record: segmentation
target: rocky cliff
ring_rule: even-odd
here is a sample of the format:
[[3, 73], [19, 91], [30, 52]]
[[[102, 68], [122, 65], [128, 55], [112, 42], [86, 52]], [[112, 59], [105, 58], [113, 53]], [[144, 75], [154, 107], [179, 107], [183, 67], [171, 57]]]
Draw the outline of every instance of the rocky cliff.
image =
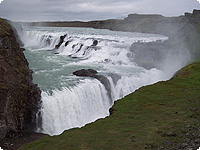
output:
[[32, 83], [32, 72], [29, 68], [28, 63], [18, 43], [13, 30], [11, 26], [6, 22], [0, 18], [0, 107], [0, 140], [5, 137], [11, 137], [18, 136], [24, 130], [32, 130], [34, 127], [35, 118], [35, 114], [38, 108], [38, 104], [40, 101], [40, 91], [37, 85]]
[[[129, 14], [125, 19], [120, 21], [118, 20], [112, 20], [102, 21], [102, 26], [98, 26], [101, 28], [104, 28], [112, 30], [116, 30], [132, 32], [138, 32], [149, 33], [167, 35], [165, 36], [171, 37], [175, 35], [180, 30], [186, 26], [195, 26], [199, 24], [200, 20], [200, 11], [198, 10], [193, 10], [193, 12], [191, 13], [184, 13], [186, 14], [181, 16], [175, 17], [165, 17], [161, 15], [152, 14], [148, 15], [136, 14]], [[185, 33], [187, 32], [188, 34], [187, 30]]]

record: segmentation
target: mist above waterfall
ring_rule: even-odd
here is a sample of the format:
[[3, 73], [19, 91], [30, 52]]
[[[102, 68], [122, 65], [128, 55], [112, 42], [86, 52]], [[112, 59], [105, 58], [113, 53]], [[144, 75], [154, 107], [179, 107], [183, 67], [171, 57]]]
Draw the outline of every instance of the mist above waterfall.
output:
[[147, 69], [153, 68], [157, 68], [164, 71], [167, 78], [170, 78], [175, 72], [183, 67], [188, 64], [191, 60], [191, 56], [190, 52], [186, 47], [179, 45], [180, 46], [169, 45], [168, 41], [164, 41], [166, 42], [161, 42], [141, 43], [133, 43], [130, 49], [134, 54], [135, 59], [134, 60], [138, 65]]

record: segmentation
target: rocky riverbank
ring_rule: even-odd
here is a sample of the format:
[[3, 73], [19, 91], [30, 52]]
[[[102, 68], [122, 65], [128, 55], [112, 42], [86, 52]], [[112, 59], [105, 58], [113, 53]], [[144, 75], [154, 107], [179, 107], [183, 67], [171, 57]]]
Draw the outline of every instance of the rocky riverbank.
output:
[[14, 138], [23, 137], [24, 133], [30, 132], [31, 134], [35, 126], [35, 117], [38, 109], [41, 96], [41, 92], [37, 85], [33, 84], [32, 79], [32, 72], [29, 68], [28, 63], [25, 57], [23, 52], [18, 43], [20, 40], [17, 34], [15, 29], [4, 20], [0, 18], [0, 107], [0, 147], [6, 149], [10, 149], [15, 146], [8, 144], [10, 140], [13, 140]]

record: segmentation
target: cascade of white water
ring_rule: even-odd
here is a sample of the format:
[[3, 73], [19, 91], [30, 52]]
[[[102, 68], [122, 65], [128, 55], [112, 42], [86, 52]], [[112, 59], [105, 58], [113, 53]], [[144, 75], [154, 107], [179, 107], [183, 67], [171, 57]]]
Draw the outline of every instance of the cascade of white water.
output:
[[158, 70], [154, 68], [155, 69], [148, 70], [150, 71], [144, 70], [144, 71], [139, 73], [139, 74], [132, 75], [122, 76], [121, 77], [116, 83], [114, 83], [112, 78], [110, 77], [108, 77], [109, 81], [110, 81], [111, 85], [112, 96], [113, 100], [117, 100], [133, 92], [143, 86], [153, 84], [157, 82], [162, 80], [166, 80], [164, 72], [160, 70]]
[[92, 80], [86, 79], [76, 86], [69, 88], [65, 88], [61, 90], [57, 90], [52, 92], [52, 94], [45, 92], [42, 93], [42, 107], [40, 111], [42, 116], [42, 126], [38, 131], [52, 135], [56, 135], [60, 134], [65, 130], [75, 127], [80, 127], [86, 124], [94, 121], [98, 118], [102, 118], [109, 115], [109, 108], [111, 107], [107, 93], [104, 86], [97, 80]]
[[[44, 28], [34, 29], [29, 29], [25, 30], [26, 34], [24, 41], [27, 48], [28, 46], [27, 56], [30, 60], [33, 70], [35, 71], [34, 78], [39, 86], [43, 88], [42, 97], [41, 109], [38, 116], [38, 120], [41, 120], [38, 131], [52, 135], [56, 135], [60, 134], [65, 130], [75, 127], [80, 127], [86, 124], [94, 121], [99, 118], [103, 118], [109, 115], [109, 109], [115, 101], [133, 92], [139, 88], [146, 85], [152, 84], [159, 81], [168, 79], [169, 76], [166, 77], [164, 72], [155, 68], [148, 70], [137, 66], [134, 62], [134, 55], [129, 49], [132, 43], [137, 41], [150, 42], [160, 40], [165, 40], [168, 38], [161, 36], [133, 33], [116, 32], [105, 30], [82, 29], [66, 28], [67, 31], [64, 31], [65, 28], [49, 28], [45, 31]], [[80, 78], [72, 76], [72, 72], [82, 68], [91, 68], [97, 70], [100, 74], [105, 76], [110, 82], [110, 89], [108, 94], [107, 88], [100, 81], [90, 78]], [[66, 35], [62, 44], [56, 50], [56, 46], [60, 41], [60, 36]], [[98, 41], [97, 46], [91, 46], [94, 40]], [[54, 55], [54, 53], [58, 54], [60, 55]]]

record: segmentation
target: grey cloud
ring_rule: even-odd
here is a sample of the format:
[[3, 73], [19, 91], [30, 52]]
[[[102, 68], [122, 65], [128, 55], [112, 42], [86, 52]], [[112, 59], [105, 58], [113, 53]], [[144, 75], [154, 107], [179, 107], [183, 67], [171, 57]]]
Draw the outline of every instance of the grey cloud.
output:
[[145, 14], [150, 13], [157, 14], [161, 14], [165, 16], [175, 16], [180, 15], [187, 11], [191, 12], [195, 8], [200, 10], [200, 4], [195, 0], [135, 0], [55, 0], [29, 0], [31, 1], [25, 0], [4, 0], [0, 5], [0, 17], [8, 18], [12, 20], [33, 21], [38, 21], [45, 20], [43, 21], [52, 20], [94, 20], [101, 19], [116, 18], [127, 15], [131, 13], [140, 13]]

